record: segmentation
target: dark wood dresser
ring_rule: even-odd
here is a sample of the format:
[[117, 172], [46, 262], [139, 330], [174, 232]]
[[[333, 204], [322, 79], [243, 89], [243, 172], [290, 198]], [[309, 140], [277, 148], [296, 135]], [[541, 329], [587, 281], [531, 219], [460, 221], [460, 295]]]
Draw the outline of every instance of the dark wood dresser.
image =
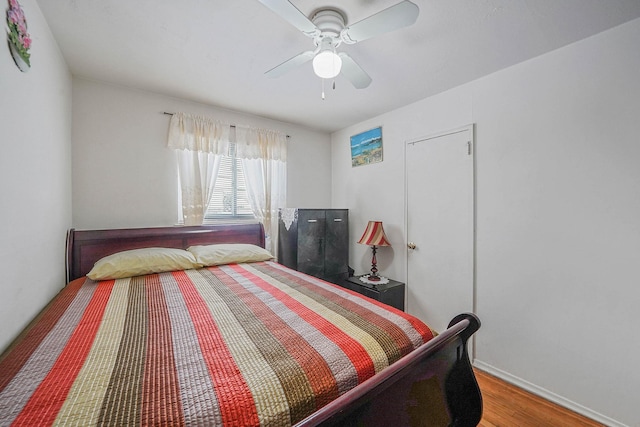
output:
[[279, 223], [278, 262], [286, 266], [305, 273], [340, 285], [348, 276], [349, 242], [348, 209], [281, 209], [279, 213]]

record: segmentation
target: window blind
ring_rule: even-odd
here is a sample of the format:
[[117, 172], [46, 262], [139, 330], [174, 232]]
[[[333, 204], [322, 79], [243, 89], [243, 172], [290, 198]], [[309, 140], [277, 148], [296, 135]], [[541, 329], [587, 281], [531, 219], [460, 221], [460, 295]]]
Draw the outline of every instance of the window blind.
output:
[[244, 174], [241, 160], [234, 156], [234, 149], [231, 156], [223, 156], [221, 161], [220, 168], [210, 203], [205, 215], [205, 219], [254, 217], [248, 199]]

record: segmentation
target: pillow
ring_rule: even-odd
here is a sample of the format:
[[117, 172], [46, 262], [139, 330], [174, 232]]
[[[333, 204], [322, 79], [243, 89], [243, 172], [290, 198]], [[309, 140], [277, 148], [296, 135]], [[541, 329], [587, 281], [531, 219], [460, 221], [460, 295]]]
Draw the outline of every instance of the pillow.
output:
[[94, 266], [87, 276], [94, 280], [102, 280], [115, 279], [136, 276], [153, 273], [199, 268], [203, 266], [196, 262], [195, 258], [190, 252], [180, 249], [155, 247], [157, 248], [151, 248], [137, 249], [119, 252], [105, 257], [96, 262]]
[[265, 249], [255, 245], [249, 244], [213, 244], [215, 245], [197, 246], [192, 246], [186, 249], [195, 256], [197, 262], [205, 266], [210, 266], [227, 264], [266, 261], [274, 258], [272, 254]]

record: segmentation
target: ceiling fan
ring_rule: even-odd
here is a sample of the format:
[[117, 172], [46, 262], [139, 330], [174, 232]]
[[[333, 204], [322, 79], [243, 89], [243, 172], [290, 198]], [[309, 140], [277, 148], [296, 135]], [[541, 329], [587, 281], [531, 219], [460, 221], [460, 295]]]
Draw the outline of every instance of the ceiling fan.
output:
[[269, 77], [278, 77], [294, 68], [312, 60], [314, 71], [318, 76], [324, 79], [331, 79], [342, 73], [357, 89], [367, 88], [372, 81], [370, 76], [345, 52], [336, 52], [336, 48], [342, 43], [352, 44], [401, 28], [412, 25], [417, 19], [419, 12], [418, 6], [410, 1], [405, 0], [366, 18], [352, 25], [346, 26], [345, 16], [340, 10], [333, 8], [319, 8], [309, 19], [288, 0], [258, 0], [263, 4], [298, 29], [305, 35], [313, 39], [316, 49], [303, 52], [278, 65], [265, 73]]

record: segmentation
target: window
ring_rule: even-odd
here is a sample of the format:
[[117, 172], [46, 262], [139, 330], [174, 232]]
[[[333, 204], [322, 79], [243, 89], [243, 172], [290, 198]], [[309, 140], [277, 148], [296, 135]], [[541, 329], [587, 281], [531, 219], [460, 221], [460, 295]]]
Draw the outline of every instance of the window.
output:
[[230, 147], [230, 156], [222, 156], [220, 166], [211, 200], [205, 214], [205, 219], [253, 219], [254, 215], [249, 202], [245, 181], [245, 176], [242, 165], [242, 161], [235, 156], [236, 152], [236, 146], [233, 142]]
[[204, 117], [175, 112], [172, 117], [169, 130], [168, 147], [176, 151], [178, 179], [178, 222], [193, 227], [205, 222], [224, 221], [259, 221], [263, 223], [267, 248], [277, 254], [277, 237], [278, 219], [278, 209], [286, 205], [286, 154], [287, 142], [285, 133], [248, 127], [237, 127]]

